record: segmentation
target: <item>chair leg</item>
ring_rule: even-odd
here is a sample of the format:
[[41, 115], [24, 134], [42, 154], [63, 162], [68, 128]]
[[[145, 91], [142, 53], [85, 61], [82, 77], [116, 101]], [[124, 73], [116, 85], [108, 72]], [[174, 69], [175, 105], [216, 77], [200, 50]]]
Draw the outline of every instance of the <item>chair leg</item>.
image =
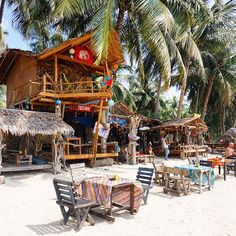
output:
[[77, 222], [77, 226], [76, 229], [80, 229], [79, 228], [81, 224], [80, 211], [81, 210], [78, 209], [74, 210], [74, 212], [75, 218]]
[[95, 222], [90, 214], [88, 213], [87, 219], [86, 220], [92, 225], [96, 224], [95, 223]]
[[68, 221], [69, 217], [71, 214], [72, 213], [72, 209], [69, 208], [67, 212], [63, 215], [64, 221], [64, 225], [66, 225]]
[[87, 209], [81, 209], [81, 210], [83, 213], [82, 219], [81, 221], [79, 211], [80, 210], [76, 211], [77, 213], [75, 214], [79, 216], [78, 217], [76, 216], [77, 221], [77, 225], [76, 230], [80, 230], [83, 226], [84, 223], [88, 217], [88, 212], [89, 214], [90, 207], [85, 208]]
[[147, 204], [147, 200], [149, 192], [149, 189], [147, 189], [148, 190], [145, 190], [144, 194], [143, 199], [145, 206]]

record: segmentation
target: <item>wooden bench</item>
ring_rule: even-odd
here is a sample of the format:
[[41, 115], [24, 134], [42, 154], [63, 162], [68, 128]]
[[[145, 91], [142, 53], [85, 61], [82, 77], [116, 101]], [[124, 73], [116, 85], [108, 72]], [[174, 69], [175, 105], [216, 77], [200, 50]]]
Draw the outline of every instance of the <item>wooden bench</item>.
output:
[[183, 193], [184, 195], [188, 195], [190, 192], [190, 185], [192, 181], [191, 179], [187, 177], [188, 175], [188, 171], [186, 170], [178, 169], [180, 168], [168, 167], [164, 166], [163, 168], [165, 181], [165, 186], [163, 189], [164, 193], [173, 192], [177, 194], [179, 196]]

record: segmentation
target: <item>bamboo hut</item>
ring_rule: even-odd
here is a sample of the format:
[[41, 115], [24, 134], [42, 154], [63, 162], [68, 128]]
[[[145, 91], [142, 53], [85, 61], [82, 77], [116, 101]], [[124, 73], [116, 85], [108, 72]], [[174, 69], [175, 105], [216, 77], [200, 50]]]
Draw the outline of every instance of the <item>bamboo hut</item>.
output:
[[77, 38], [70, 39], [54, 48], [50, 48], [39, 54], [34, 54], [30, 52], [14, 49], [7, 49], [0, 59], [0, 84], [7, 84], [7, 107], [37, 111], [57, 112], [68, 123], [73, 126], [78, 137], [67, 138], [65, 157], [68, 160], [86, 159], [95, 162], [97, 158], [116, 157], [118, 156], [114, 148], [114, 143], [109, 144], [102, 134], [106, 126], [108, 118], [106, 114], [109, 109], [113, 104], [112, 95], [112, 91], [113, 75], [119, 64], [124, 61], [118, 37], [116, 32], [112, 31], [109, 40], [108, 56], [97, 65], [97, 58], [93, 50], [92, 33], [88, 33]]
[[182, 158], [184, 154], [188, 152], [189, 153], [205, 152], [204, 145], [204, 141], [203, 134], [208, 131], [208, 127], [200, 117], [190, 117], [186, 118], [178, 119], [166, 122], [158, 126], [151, 127], [151, 130], [156, 131], [159, 135], [156, 141], [155, 154], [162, 154], [161, 141], [160, 143], [161, 136], [167, 137], [170, 144], [170, 151], [171, 155], [175, 156], [179, 156], [179, 154]]
[[[61, 117], [53, 113], [29, 111], [12, 109], [0, 109], [0, 145], [1, 149], [0, 154], [0, 160], [1, 172], [29, 170], [44, 169], [53, 168], [53, 172], [56, 173], [60, 171], [60, 163], [64, 158], [63, 136], [73, 135], [74, 131], [71, 127], [62, 120]], [[44, 152], [43, 147], [45, 142], [50, 145], [48, 151]], [[43, 156], [45, 161], [41, 164], [39, 163], [33, 164], [33, 162], [42, 161]], [[44, 164], [49, 162], [51, 164]]]

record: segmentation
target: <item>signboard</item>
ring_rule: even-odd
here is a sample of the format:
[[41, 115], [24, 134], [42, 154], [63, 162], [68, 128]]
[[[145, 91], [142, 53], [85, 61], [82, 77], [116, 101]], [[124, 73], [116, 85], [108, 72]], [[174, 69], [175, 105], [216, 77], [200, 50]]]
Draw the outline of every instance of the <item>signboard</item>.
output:
[[70, 105], [69, 108], [70, 106], [70, 110], [74, 110], [82, 112], [92, 112], [93, 111], [92, 107], [88, 106], [76, 105]]
[[91, 51], [88, 49], [84, 47], [78, 46], [75, 47], [75, 52], [74, 57], [76, 60], [80, 60], [85, 62], [89, 64], [93, 64], [94, 62], [93, 54], [92, 51]]
[[[99, 136], [106, 139], [108, 138], [110, 130], [110, 128], [106, 128], [101, 124], [99, 124], [98, 129], [98, 136]], [[97, 123], [96, 121], [93, 132], [94, 134], [96, 131]]]

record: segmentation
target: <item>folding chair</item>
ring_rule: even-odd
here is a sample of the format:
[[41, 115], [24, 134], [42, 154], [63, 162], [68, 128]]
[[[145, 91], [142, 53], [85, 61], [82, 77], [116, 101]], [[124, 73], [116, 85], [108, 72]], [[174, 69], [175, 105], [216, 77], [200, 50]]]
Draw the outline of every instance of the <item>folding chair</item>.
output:
[[154, 187], [151, 184], [152, 179], [153, 177], [153, 173], [154, 169], [153, 168], [139, 167], [138, 170], [136, 178], [136, 180], [140, 181], [142, 185], [144, 191], [144, 195], [143, 198], [144, 204], [147, 204], [147, 200], [149, 192], [150, 189]]
[[[89, 200], [75, 196], [74, 187], [72, 182], [68, 180], [60, 178], [55, 178], [54, 177], [53, 182], [57, 197], [57, 201], [56, 202], [60, 207], [63, 216], [64, 222], [65, 225], [67, 223], [70, 216], [75, 218], [77, 222], [77, 226], [76, 229], [79, 229], [78, 230], [82, 228], [85, 221], [86, 220], [92, 225], [94, 225], [94, 221], [92, 217], [89, 215], [89, 211], [91, 207], [95, 205], [95, 203]], [[67, 212], [66, 208], [68, 208]]]

